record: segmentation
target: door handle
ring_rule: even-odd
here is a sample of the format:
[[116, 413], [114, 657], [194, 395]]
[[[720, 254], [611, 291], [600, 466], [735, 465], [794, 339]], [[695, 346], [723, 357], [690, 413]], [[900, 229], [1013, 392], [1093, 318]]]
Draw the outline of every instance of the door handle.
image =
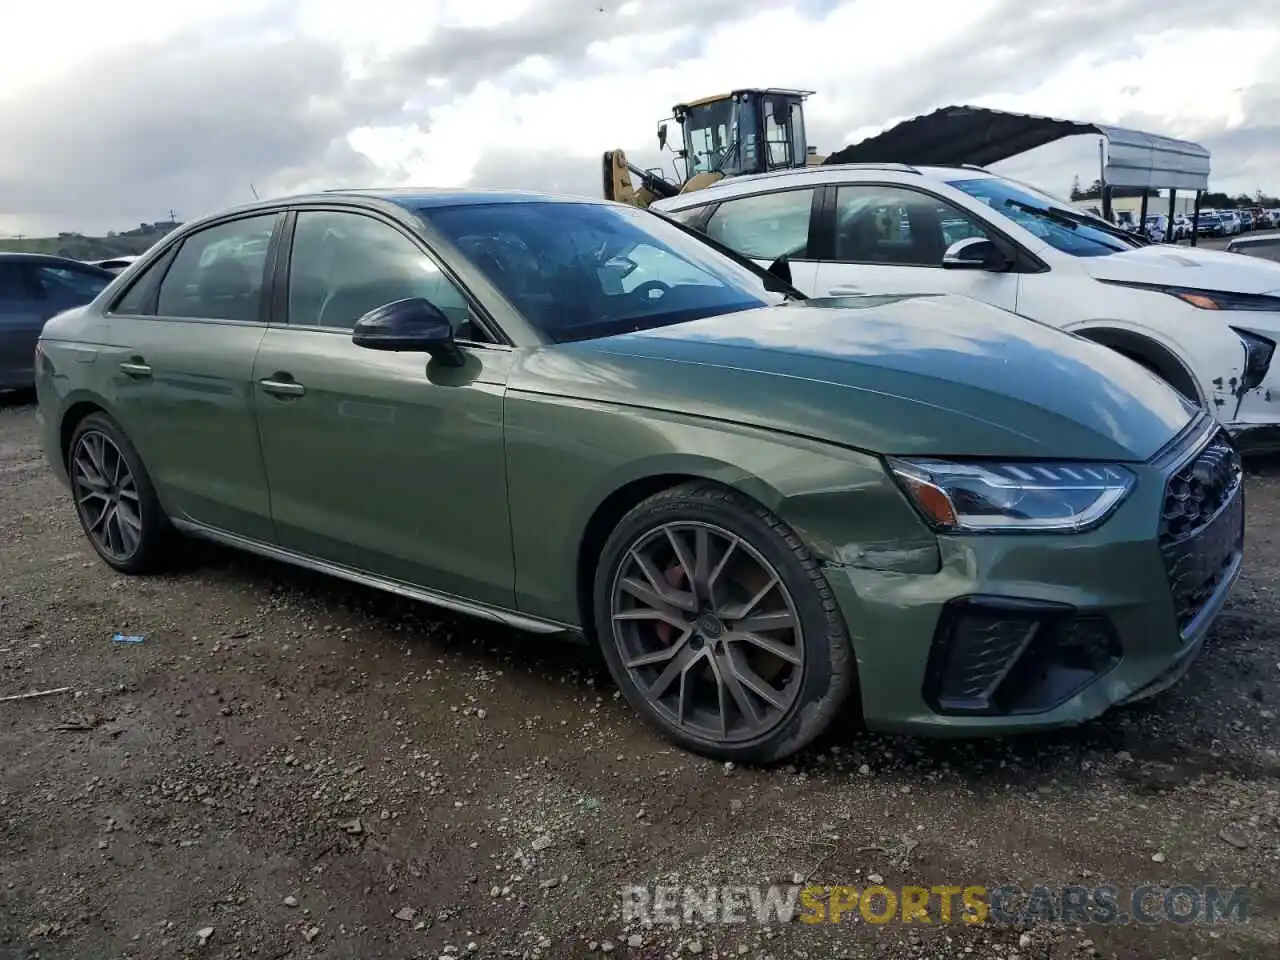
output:
[[267, 378], [259, 380], [259, 384], [264, 391], [275, 396], [284, 397], [296, 397], [305, 395], [305, 387], [296, 381]]
[[145, 379], [151, 377], [152, 373], [152, 369], [150, 365], [140, 361], [126, 361], [119, 364], [120, 370], [128, 376], [137, 379]]
[[862, 293], [862, 288], [851, 285], [843, 285], [834, 287], [828, 290], [828, 296], [845, 296], [856, 295]]

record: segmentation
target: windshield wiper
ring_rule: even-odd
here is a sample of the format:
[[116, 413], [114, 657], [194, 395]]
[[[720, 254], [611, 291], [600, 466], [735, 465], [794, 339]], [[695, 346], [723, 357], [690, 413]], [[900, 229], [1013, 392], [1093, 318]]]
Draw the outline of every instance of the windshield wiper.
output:
[[1077, 231], [1082, 225], [1121, 240], [1133, 247], [1140, 246], [1129, 234], [1105, 222], [1092, 217], [1058, 208], [1037, 206], [1006, 197], [1005, 204]]

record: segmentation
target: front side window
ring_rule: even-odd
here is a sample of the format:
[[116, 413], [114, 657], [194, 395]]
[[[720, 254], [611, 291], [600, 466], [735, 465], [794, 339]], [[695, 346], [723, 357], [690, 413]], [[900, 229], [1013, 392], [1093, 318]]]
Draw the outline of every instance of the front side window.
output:
[[198, 231], [186, 237], [160, 285], [156, 313], [163, 317], [184, 317], [249, 322], [259, 320], [267, 250], [278, 215], [271, 213], [227, 222]]
[[810, 219], [814, 188], [781, 191], [729, 200], [721, 203], [706, 225], [706, 234], [745, 256], [759, 259], [775, 260], [784, 255], [794, 258], [807, 256]]
[[629, 207], [586, 202], [538, 202], [501, 202], [425, 208], [419, 214], [469, 260], [530, 323], [556, 342], [593, 338], [676, 323], [781, 302], [784, 296], [767, 291], [766, 279], [657, 215]]
[[842, 262], [912, 266], [940, 267], [946, 249], [957, 241], [970, 238], [987, 238], [988, 234], [979, 221], [961, 210], [933, 196], [914, 190], [894, 186], [869, 185], [843, 185], [837, 188], [835, 236], [835, 259]]
[[[996, 177], [950, 180], [949, 185], [975, 198], [1061, 252], [1078, 257], [1104, 256], [1133, 249], [1138, 245], [1134, 240], [1124, 237], [1120, 229], [1110, 230], [1105, 224], [1091, 222], [1090, 218], [1069, 207], [1060, 205], [1045, 195], [1025, 189], [1010, 181]], [[1122, 211], [1117, 217], [1123, 218], [1127, 215]]]
[[291, 324], [352, 329], [363, 314], [391, 302], [411, 298], [426, 298], [449, 318], [458, 339], [483, 342], [490, 340], [476, 324], [465, 296], [432, 258], [407, 236], [385, 222], [363, 214], [341, 211], [300, 211], [297, 216], [290, 261], [288, 292], [288, 319]]

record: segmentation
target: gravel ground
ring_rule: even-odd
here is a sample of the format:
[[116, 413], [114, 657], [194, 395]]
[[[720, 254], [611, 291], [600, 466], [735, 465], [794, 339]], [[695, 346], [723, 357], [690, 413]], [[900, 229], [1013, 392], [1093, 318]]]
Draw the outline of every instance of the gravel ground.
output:
[[[1276, 715], [1280, 710], [1279, 465], [1253, 464], [1248, 478], [1250, 553], [1240, 586], [1198, 663], [1174, 690], [1068, 733], [997, 741], [935, 743], [867, 735], [848, 722], [785, 768], [735, 770], [667, 747], [636, 720], [584, 648], [511, 632], [252, 558], [194, 545], [180, 572], [147, 579], [118, 576], [96, 559], [80, 533], [69, 500], [42, 462], [30, 405], [0, 403], [0, 696], [67, 686], [66, 693], [0, 705], [0, 957], [325, 957], [797, 957], [1153, 958], [1276, 957], [1280, 936], [1280, 775]], [[798, 876], [818, 885], [958, 885], [1249, 885], [1249, 922], [1104, 926], [1047, 920], [1010, 925], [949, 923], [873, 924], [851, 913], [838, 924], [692, 924], [678, 928], [623, 923], [621, 889], [625, 884], [791, 884]], [[117, 632], [145, 637], [135, 646], [110, 642]]]

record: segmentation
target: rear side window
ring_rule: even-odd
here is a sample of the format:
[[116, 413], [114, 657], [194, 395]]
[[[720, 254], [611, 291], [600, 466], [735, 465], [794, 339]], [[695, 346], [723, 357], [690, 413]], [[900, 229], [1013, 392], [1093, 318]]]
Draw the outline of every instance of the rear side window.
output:
[[247, 322], [259, 320], [267, 252], [278, 214], [271, 213], [227, 222], [201, 230], [185, 238], [160, 286], [156, 314], [163, 317], [183, 317]]
[[18, 264], [11, 262], [0, 262], [0, 301], [20, 301], [28, 299], [28, 293], [23, 281], [22, 273]]
[[103, 276], [95, 272], [66, 267], [36, 266], [32, 272], [35, 285], [42, 298], [63, 302], [86, 303], [93, 299], [111, 282], [112, 278]]
[[811, 188], [784, 191], [724, 201], [707, 221], [706, 234], [747, 257], [773, 260], [784, 255], [797, 258], [807, 255], [810, 215], [815, 190]]

